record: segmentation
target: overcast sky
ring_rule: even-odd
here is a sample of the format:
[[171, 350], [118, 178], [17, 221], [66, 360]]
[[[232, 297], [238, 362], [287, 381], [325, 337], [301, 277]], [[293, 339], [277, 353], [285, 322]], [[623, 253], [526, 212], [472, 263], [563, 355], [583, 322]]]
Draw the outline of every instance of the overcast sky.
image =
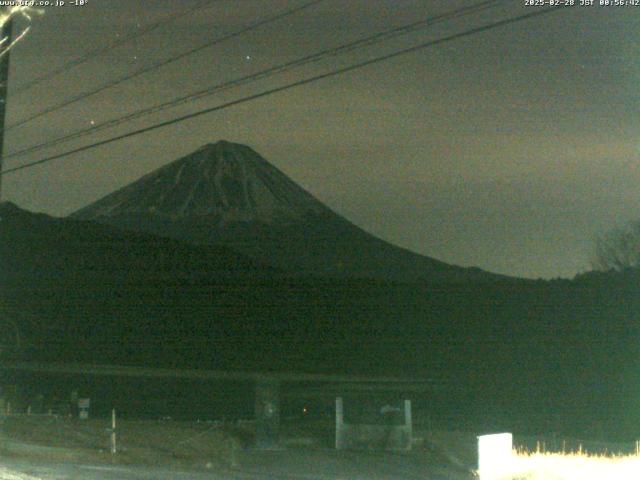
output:
[[[640, 7], [574, 7], [406, 55], [353, 72], [287, 91], [4, 177], [4, 197], [27, 209], [62, 216], [207, 143], [223, 139], [248, 144], [338, 213], [385, 240], [450, 263], [524, 277], [569, 277], [588, 268], [595, 235], [640, 216], [640, 48]], [[449, 0], [327, 0], [309, 9], [229, 41], [7, 132], [5, 154], [172, 98], [399, 25], [475, 3]], [[203, 9], [68, 71], [26, 93], [8, 96], [8, 124], [132, 71], [243, 27], [251, 22], [306, 2], [302, 0], [213, 0]], [[200, 4], [190, 0], [89, 0], [85, 7], [52, 7], [34, 21], [30, 34], [11, 54], [10, 90], [91, 50], [114, 41], [165, 17]], [[364, 50], [360, 50], [138, 120], [109, 131], [33, 155], [5, 160], [7, 168], [194, 110], [218, 104], [277, 85], [539, 8], [514, 0], [488, 12], [435, 26]]]

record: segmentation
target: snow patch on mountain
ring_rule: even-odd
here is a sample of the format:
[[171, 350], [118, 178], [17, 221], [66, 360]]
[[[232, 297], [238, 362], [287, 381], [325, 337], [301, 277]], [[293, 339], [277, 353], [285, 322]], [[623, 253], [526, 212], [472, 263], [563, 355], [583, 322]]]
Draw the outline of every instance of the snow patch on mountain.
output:
[[149, 214], [174, 220], [190, 217], [209, 217], [218, 223], [237, 222], [259, 222], [269, 224], [285, 224], [298, 221], [312, 214], [326, 214], [330, 210], [249, 147], [224, 141], [213, 144], [209, 144], [186, 156], [147, 174], [135, 182], [109, 195], [74, 214], [75, 218], [92, 219]]

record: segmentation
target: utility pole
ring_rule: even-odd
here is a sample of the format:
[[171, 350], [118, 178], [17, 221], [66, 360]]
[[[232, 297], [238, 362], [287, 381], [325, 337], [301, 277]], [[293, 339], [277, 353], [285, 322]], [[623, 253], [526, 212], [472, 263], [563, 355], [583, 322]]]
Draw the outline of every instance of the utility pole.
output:
[[[2, 27], [0, 34], [0, 39], [4, 40], [0, 47], [0, 202], [2, 199], [2, 177], [1, 173], [3, 169], [3, 159], [4, 137], [5, 121], [7, 101], [9, 71], [10, 51], [12, 40], [13, 21], [10, 17]], [[9, 8], [4, 6], [1, 13], [7, 13]]]
[[[0, 203], [2, 200], [2, 183], [3, 157], [4, 135], [6, 108], [8, 87], [9, 65], [9, 55], [11, 46], [13, 25], [12, 19], [9, 17], [0, 30], [0, 40], [4, 39], [4, 41], [0, 46]], [[6, 414], [4, 403], [5, 398], [4, 385], [0, 385], [0, 398], [2, 405], [0, 412], [0, 419]], [[10, 7], [4, 6], [0, 12], [3, 14], [8, 13]], [[2, 380], [4, 384], [4, 376]]]

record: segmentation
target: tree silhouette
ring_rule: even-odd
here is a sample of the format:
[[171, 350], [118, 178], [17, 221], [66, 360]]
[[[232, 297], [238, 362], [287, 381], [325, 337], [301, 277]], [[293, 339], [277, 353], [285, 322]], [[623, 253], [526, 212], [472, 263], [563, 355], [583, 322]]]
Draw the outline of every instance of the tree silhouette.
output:
[[640, 220], [629, 224], [624, 227], [614, 229], [597, 239], [594, 258], [592, 265], [596, 270], [607, 271], [611, 270], [622, 271], [627, 269], [640, 267]]

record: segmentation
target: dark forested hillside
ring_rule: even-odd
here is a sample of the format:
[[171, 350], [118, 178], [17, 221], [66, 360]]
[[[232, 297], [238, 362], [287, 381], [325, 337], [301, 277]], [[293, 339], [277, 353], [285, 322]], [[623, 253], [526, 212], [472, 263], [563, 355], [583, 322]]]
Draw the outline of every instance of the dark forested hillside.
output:
[[0, 215], [1, 297], [3, 317], [18, 325], [23, 344], [20, 355], [26, 359], [250, 370], [402, 374], [433, 378], [439, 386], [430, 398], [422, 400], [436, 410], [463, 416], [502, 418], [509, 425], [524, 418], [532, 425], [548, 428], [547, 423], [586, 430], [612, 429], [621, 434], [637, 426], [640, 347], [638, 273], [584, 276], [573, 281], [507, 281], [491, 283], [398, 282], [289, 276], [224, 249], [194, 246], [152, 236], [119, 231], [110, 227], [31, 214], [5, 204]]

